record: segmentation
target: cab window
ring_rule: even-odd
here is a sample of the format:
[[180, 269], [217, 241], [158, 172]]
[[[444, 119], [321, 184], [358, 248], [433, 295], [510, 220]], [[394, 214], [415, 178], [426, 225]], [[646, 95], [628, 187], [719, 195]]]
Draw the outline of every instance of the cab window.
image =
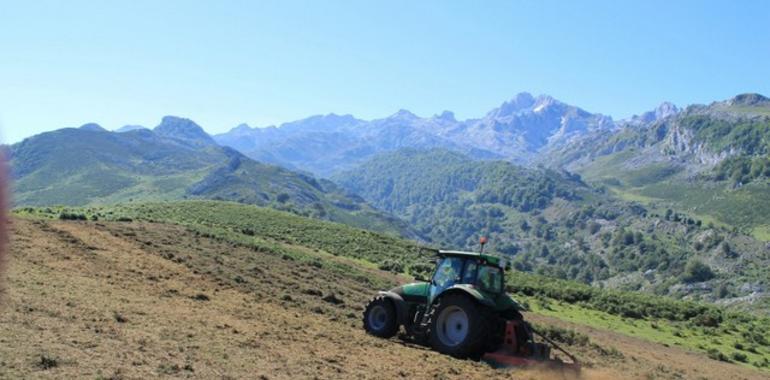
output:
[[433, 281], [435, 285], [441, 288], [447, 288], [457, 283], [461, 280], [461, 276], [463, 265], [463, 259], [456, 257], [445, 257], [439, 265], [433, 278]]
[[491, 266], [487, 265], [483, 265], [478, 268], [477, 286], [484, 290], [492, 292], [502, 292], [502, 270], [498, 267]]

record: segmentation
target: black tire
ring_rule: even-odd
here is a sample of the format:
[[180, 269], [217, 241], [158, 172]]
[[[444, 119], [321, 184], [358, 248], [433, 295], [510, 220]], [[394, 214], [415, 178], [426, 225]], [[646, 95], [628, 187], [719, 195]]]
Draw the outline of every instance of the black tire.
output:
[[392, 302], [383, 296], [376, 296], [366, 307], [363, 316], [364, 327], [367, 332], [372, 335], [384, 338], [389, 338], [395, 336], [398, 330], [398, 324], [396, 311]]
[[430, 329], [429, 339], [434, 350], [459, 358], [478, 358], [483, 354], [488, 344], [489, 326], [484, 316], [486, 314], [484, 309], [468, 296], [460, 294], [449, 294], [439, 299], [429, 323]]

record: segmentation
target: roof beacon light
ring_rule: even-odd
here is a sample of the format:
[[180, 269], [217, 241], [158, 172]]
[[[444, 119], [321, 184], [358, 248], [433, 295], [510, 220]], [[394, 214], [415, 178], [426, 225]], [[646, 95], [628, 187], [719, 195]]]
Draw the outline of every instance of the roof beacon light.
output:
[[480, 253], [483, 253], [484, 246], [487, 242], [487, 237], [483, 236], [481, 236], [479, 240], [480, 246]]

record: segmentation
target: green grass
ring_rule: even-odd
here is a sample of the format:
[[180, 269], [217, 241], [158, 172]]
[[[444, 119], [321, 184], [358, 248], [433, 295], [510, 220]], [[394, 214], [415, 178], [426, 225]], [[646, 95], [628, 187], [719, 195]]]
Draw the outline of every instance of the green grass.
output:
[[[737, 326], [727, 326], [723, 328], [703, 328], [680, 322], [673, 322], [662, 319], [637, 319], [625, 318], [611, 314], [568, 303], [535, 297], [518, 296], [519, 300], [528, 303], [532, 312], [579, 324], [616, 332], [626, 335], [670, 346], [676, 346], [689, 350], [702, 353], [707, 353], [711, 350], [715, 349], [729, 357], [736, 353], [746, 354], [747, 363], [735, 362], [742, 365], [753, 368], [762, 368], [770, 373], [770, 367], [759, 367], [754, 363], [762, 363], [766, 359], [770, 359], [770, 347], [747, 343]], [[745, 348], [737, 350], [736, 345]], [[756, 351], [750, 353], [749, 349]]]
[[763, 183], [752, 183], [741, 188], [732, 190], [718, 184], [709, 185], [701, 183], [664, 182], [650, 185], [638, 191], [643, 196], [669, 201], [673, 207], [692, 213], [711, 216], [726, 224], [751, 231], [756, 226], [769, 224], [770, 220], [770, 185]]
[[754, 227], [751, 231], [751, 235], [756, 239], [763, 241], [770, 241], [770, 225], [761, 225]]

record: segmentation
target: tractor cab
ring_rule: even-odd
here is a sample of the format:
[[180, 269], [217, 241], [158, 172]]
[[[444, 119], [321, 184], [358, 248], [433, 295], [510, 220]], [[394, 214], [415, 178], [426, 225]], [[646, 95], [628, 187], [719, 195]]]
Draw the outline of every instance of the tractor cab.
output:
[[504, 272], [505, 264], [504, 260], [498, 257], [479, 253], [459, 251], [447, 251], [439, 250], [436, 268], [431, 279], [427, 301], [431, 305], [435, 299], [446, 291], [457, 287], [471, 289], [481, 293], [487, 298], [495, 298], [504, 293]]

